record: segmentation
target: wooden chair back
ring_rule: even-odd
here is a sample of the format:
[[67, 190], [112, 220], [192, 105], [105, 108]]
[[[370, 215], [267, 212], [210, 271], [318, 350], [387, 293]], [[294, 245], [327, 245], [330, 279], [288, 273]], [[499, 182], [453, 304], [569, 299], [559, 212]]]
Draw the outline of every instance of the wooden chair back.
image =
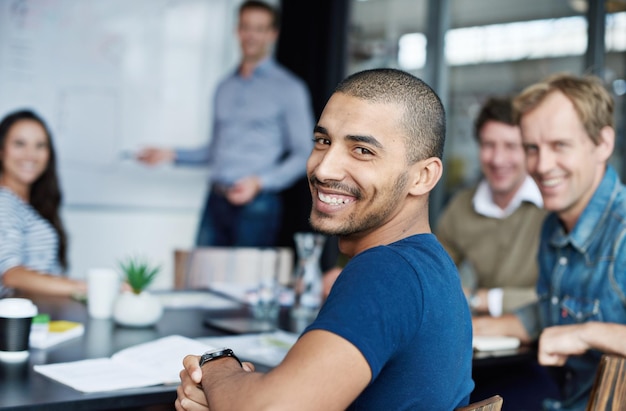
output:
[[589, 400], [587, 404], [586, 411], [609, 411], [626, 410], [626, 358], [621, 356], [604, 354], [601, 358], [591, 392]]
[[503, 403], [503, 399], [500, 395], [495, 395], [491, 397], [481, 401], [470, 404], [464, 407], [456, 408], [455, 411], [500, 411], [502, 407]]
[[197, 247], [190, 250], [174, 250], [175, 284], [175, 289], [195, 289], [210, 288], [213, 283], [221, 283], [246, 284], [255, 282], [257, 270], [277, 270], [279, 284], [288, 285], [291, 281], [294, 264], [293, 250], [287, 247], [267, 248], [245, 247]]

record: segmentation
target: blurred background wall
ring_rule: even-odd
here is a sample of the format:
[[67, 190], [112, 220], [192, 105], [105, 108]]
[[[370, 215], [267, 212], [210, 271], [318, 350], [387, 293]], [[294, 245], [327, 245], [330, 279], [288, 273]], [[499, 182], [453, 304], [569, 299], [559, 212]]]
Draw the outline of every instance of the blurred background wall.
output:
[[[144, 256], [164, 266], [155, 288], [172, 286], [173, 249], [191, 247], [206, 189], [207, 169], [147, 168], [132, 161], [132, 152], [147, 144], [193, 146], [207, 142], [211, 125], [212, 95], [216, 83], [239, 59], [234, 33], [238, 0], [0, 0], [0, 115], [24, 106], [37, 110], [50, 124], [59, 156], [64, 199], [63, 217], [70, 237], [70, 276], [82, 277], [90, 266], [115, 266], [118, 260], [130, 254]], [[376, 67], [398, 67], [422, 77], [440, 94], [449, 114], [444, 178], [432, 200], [432, 220], [454, 192], [478, 179], [477, 149], [472, 136], [472, 121], [486, 95], [516, 93], [529, 84], [557, 71], [600, 74], [616, 101], [617, 147], [612, 161], [625, 179], [626, 175], [624, 132], [626, 81], [626, 1], [568, 0], [449, 0], [273, 0], [283, 11], [283, 26], [275, 57], [308, 83], [317, 117], [336, 83], [346, 75], [359, 70]], [[308, 229], [309, 194], [304, 179], [285, 193], [289, 210], [280, 243], [290, 245], [293, 232]]]

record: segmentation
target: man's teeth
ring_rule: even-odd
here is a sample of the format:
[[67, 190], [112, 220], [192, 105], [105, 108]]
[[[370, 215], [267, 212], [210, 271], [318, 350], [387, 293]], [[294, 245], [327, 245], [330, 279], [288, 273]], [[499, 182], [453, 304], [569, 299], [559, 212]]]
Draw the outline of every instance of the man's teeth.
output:
[[350, 203], [351, 201], [350, 199], [346, 198], [341, 198], [333, 197], [329, 195], [325, 195], [321, 193], [318, 193], [318, 197], [322, 202], [333, 205], [344, 204]]
[[542, 185], [548, 187], [553, 187], [559, 184], [561, 180], [560, 178], [554, 178], [552, 179], [542, 180]]

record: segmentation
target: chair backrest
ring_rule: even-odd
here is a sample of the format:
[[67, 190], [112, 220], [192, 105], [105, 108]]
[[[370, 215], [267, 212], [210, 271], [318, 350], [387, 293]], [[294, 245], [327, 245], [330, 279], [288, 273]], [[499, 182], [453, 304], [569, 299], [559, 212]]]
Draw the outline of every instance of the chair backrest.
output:
[[294, 265], [293, 256], [293, 250], [287, 247], [266, 248], [246, 247], [198, 247], [190, 250], [175, 250], [174, 256], [175, 262], [175, 289], [190, 289], [209, 288], [216, 283], [229, 283], [242, 285], [256, 283], [258, 270], [277, 270], [279, 283], [283, 285], [290, 285]]
[[596, 374], [589, 400], [587, 404], [586, 411], [614, 411], [626, 409], [626, 358], [621, 356], [604, 354], [601, 358]]
[[502, 407], [503, 403], [503, 399], [500, 395], [495, 395], [491, 397], [481, 401], [470, 404], [464, 407], [456, 408], [455, 411], [500, 411]]

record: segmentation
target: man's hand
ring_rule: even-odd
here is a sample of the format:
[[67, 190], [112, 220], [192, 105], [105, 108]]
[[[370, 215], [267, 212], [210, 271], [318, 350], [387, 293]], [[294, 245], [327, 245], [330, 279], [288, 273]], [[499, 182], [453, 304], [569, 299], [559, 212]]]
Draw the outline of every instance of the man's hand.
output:
[[554, 326], [545, 329], [542, 333], [539, 340], [539, 345], [538, 360], [541, 365], [548, 366], [563, 366], [570, 355], [580, 355], [587, 351], [590, 347], [581, 337], [582, 328], [584, 325], [575, 324], [575, 325]]
[[[195, 355], [189, 355], [184, 358], [183, 363], [184, 368], [180, 373], [181, 384], [177, 387], [177, 398], [175, 402], [175, 406], [176, 410], [181, 411], [209, 410], [207, 400], [201, 386], [202, 376], [202, 370], [199, 364], [200, 357]], [[248, 372], [254, 372], [255, 369], [253, 364], [248, 362], [242, 362], [243, 369]]]
[[522, 343], [526, 343], [530, 342], [530, 338], [520, 319], [513, 314], [506, 314], [500, 317], [482, 316], [476, 316], [472, 317], [473, 335], [496, 336], [510, 336], [519, 338]]
[[483, 314], [489, 314], [488, 295], [490, 289], [484, 288], [479, 288], [472, 293], [471, 290], [466, 296], [470, 304], [471, 308], [474, 313]]
[[261, 183], [259, 178], [255, 176], [246, 177], [238, 181], [230, 188], [226, 194], [226, 197], [231, 204], [238, 206], [244, 205], [250, 203], [257, 195], [261, 189]]
[[185, 410], [189, 411], [194, 410], [208, 410], [207, 400], [201, 387], [202, 371], [199, 365], [199, 356], [189, 355], [184, 358], [183, 363], [184, 368], [180, 373], [181, 384], [177, 387], [177, 398], [175, 402], [176, 410], [180, 411]]
[[140, 162], [150, 165], [155, 165], [166, 162], [172, 162], [176, 156], [174, 150], [170, 149], [166, 149], [153, 147], [146, 147], [139, 152], [135, 158]]

